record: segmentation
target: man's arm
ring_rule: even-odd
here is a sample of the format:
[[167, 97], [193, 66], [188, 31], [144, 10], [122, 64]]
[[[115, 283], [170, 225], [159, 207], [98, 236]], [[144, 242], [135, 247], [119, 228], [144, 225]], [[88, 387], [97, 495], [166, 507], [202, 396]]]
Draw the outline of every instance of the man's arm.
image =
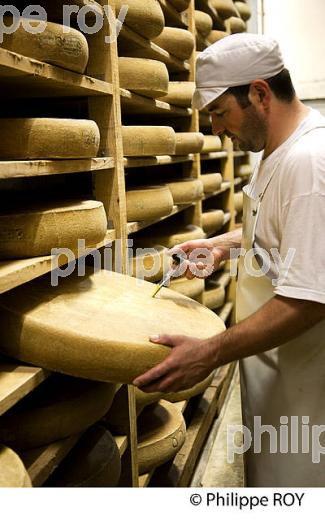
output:
[[144, 391], [148, 392], [161, 391], [176, 391], [191, 387], [204, 378], [214, 369], [235, 360], [261, 353], [283, 344], [301, 334], [325, 318], [325, 305], [315, 302], [275, 296], [255, 313], [246, 319], [223, 332], [207, 340], [202, 340], [185, 336], [174, 336], [162, 335], [157, 338], [151, 338], [152, 342], [173, 346], [171, 352], [164, 361], [141, 376], [137, 377], [133, 383]]

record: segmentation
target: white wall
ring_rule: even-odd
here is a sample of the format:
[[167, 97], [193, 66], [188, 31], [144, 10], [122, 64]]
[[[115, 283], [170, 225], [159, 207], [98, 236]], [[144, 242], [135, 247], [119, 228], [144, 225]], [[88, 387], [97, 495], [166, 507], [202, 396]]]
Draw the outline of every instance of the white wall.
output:
[[302, 99], [325, 99], [325, 0], [264, 0], [264, 33], [272, 36], [279, 41], [284, 56], [286, 67], [290, 70], [298, 95]]

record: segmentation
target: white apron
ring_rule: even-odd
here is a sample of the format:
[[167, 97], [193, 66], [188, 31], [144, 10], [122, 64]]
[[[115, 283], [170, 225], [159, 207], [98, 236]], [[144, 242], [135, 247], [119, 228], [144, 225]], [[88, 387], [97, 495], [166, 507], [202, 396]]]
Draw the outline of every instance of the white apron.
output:
[[[319, 441], [324, 446], [323, 453], [325, 453], [325, 433], [312, 432], [312, 425], [325, 425], [325, 319], [295, 339], [285, 344], [261, 354], [248, 357], [240, 361], [240, 368], [242, 399], [243, 423], [251, 432], [254, 442], [254, 417], [260, 417], [260, 424], [274, 426], [277, 444], [277, 453], [270, 453], [270, 433], [259, 434], [257, 423], [256, 435], [255, 454], [253, 445], [244, 455], [246, 485], [263, 487], [294, 486], [325, 486], [325, 455], [320, 454], [320, 463], [314, 463], [319, 452]], [[240, 257], [238, 263], [238, 277], [236, 307], [237, 311], [237, 321], [241, 321], [255, 312], [264, 304], [274, 296], [272, 282], [267, 276], [255, 277], [246, 272], [244, 265], [244, 258]], [[243, 232], [242, 247], [248, 251], [253, 247], [257, 221], [262, 200], [283, 155], [282, 154], [271, 175], [266, 187], [256, 200], [248, 196], [244, 187]], [[253, 267], [259, 269], [257, 260], [253, 256]], [[283, 419], [280, 423], [280, 417], [288, 417], [288, 425]], [[259, 450], [258, 439], [262, 439]], [[285, 153], [291, 148], [292, 142]]]

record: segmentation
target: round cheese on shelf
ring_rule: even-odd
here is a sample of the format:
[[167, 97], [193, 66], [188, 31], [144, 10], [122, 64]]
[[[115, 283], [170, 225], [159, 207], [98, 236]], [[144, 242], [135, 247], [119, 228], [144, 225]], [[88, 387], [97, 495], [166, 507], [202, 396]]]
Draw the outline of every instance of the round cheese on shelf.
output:
[[194, 49], [195, 44], [195, 40], [191, 32], [187, 30], [179, 28], [171, 27], [165, 27], [161, 34], [153, 40], [156, 44], [168, 52], [172, 55], [182, 60], [186, 60], [189, 59]]
[[211, 1], [211, 5], [217, 10], [219, 16], [223, 19], [228, 19], [229, 17], [238, 15], [238, 13], [235, 6], [233, 2], [233, 0], [209, 0]]
[[238, 175], [240, 177], [247, 177], [251, 175], [253, 171], [252, 165], [250, 164], [243, 164], [239, 166], [238, 167], [236, 170], [236, 175]]
[[66, 248], [78, 250], [78, 239], [84, 240], [86, 246], [97, 244], [103, 240], [107, 231], [107, 222], [105, 210], [103, 204], [98, 201], [63, 201], [19, 209], [3, 210], [0, 214], [0, 258], [26, 258], [51, 254], [51, 248]]
[[206, 13], [202, 11], [198, 10], [195, 10], [194, 15], [196, 30], [204, 37], [205, 37], [209, 34], [212, 29], [213, 25], [213, 21], [211, 17]]
[[134, 250], [137, 254], [130, 259], [129, 264], [129, 274], [137, 278], [152, 282], [160, 281], [167, 272], [170, 267], [171, 261], [170, 257], [166, 254], [167, 249], [161, 246], [157, 246], [153, 248], [138, 247], [134, 246]]
[[210, 309], [215, 309], [221, 307], [225, 302], [225, 288], [222, 286], [218, 287], [212, 286], [210, 289], [210, 287], [205, 290], [203, 294], [203, 304]]
[[243, 192], [242, 191], [234, 193], [234, 205], [235, 209], [238, 213], [242, 212], [243, 208]]
[[161, 186], [149, 186], [128, 190], [126, 193], [126, 198], [127, 218], [128, 222], [152, 220], [169, 215], [172, 211], [174, 203], [171, 191], [167, 185], [163, 185]]
[[252, 12], [250, 7], [247, 3], [240, 1], [234, 1], [235, 5], [242, 19], [245, 21], [249, 20], [251, 16]]
[[221, 188], [222, 182], [222, 175], [219, 173], [208, 173], [206, 174], [202, 174], [200, 178], [203, 184], [204, 193], [212, 193], [217, 191]]
[[194, 153], [198, 153], [202, 150], [204, 142], [204, 135], [199, 132], [176, 132], [176, 144], [175, 155], [186, 155]]
[[89, 158], [96, 157], [98, 152], [100, 141], [100, 136], [98, 126], [94, 121], [88, 120], [61, 119], [51, 118], [18, 118], [14, 119], [1, 119], [0, 134], [0, 159], [3, 160], [13, 159], [11, 160], [81, 158]]
[[195, 90], [195, 82], [177, 81], [170, 81], [168, 87], [168, 94], [158, 100], [166, 102], [172, 105], [180, 106], [185, 107], [190, 107], [192, 102], [192, 98]]
[[212, 44], [230, 35], [229, 34], [229, 33], [225, 31], [219, 30], [212, 30], [206, 38], [210, 44]]
[[[38, 27], [39, 21], [24, 18], [20, 18], [20, 23], [18, 28], [10, 34], [3, 33], [3, 41], [0, 46], [12, 52], [19, 54], [69, 70], [80, 73], [84, 73], [88, 62], [89, 56], [88, 44], [84, 35], [79, 31], [70, 27], [51, 22], [47, 22], [43, 31], [38, 33], [24, 29], [29, 25], [33, 28]], [[8, 25], [12, 25], [12, 17], [5, 17], [8, 21]]]
[[171, 248], [186, 241], [205, 238], [205, 234], [202, 228], [192, 225], [168, 225], [168, 223], [164, 223], [156, 226], [150, 230], [150, 234], [147, 230], [141, 234], [141, 241], [150, 247], [157, 244], [162, 245], [168, 248]]
[[181, 277], [179, 278], [172, 278], [169, 288], [192, 299], [197, 300], [200, 296], [204, 290], [204, 279], [197, 278], [193, 278], [192, 280], [188, 279], [185, 277]]
[[0, 441], [17, 450], [27, 450], [39, 447], [79, 433], [85, 430], [103, 417], [108, 410], [113, 400], [116, 388], [114, 384], [94, 382], [56, 374], [52, 376], [6, 413], [0, 417]]
[[[32, 487], [31, 481], [22, 461], [16, 453], [6, 446], [0, 445], [0, 488], [19, 488]], [[19, 425], [17, 425], [19, 429]]]
[[202, 213], [202, 227], [206, 234], [209, 235], [218, 231], [222, 228], [224, 221], [224, 211], [219, 209], [215, 210], [212, 209]]
[[201, 153], [204, 154], [217, 151], [221, 151], [222, 149], [222, 144], [221, 140], [219, 136], [209, 135], [204, 135], [204, 144]]
[[195, 337], [208, 338], [224, 330], [222, 321], [200, 304], [164, 287], [154, 299], [152, 296], [155, 288], [154, 284], [110, 271], [102, 270], [94, 273], [91, 268], [86, 268], [84, 276], [80, 277], [76, 272], [60, 279], [57, 287], [51, 286], [51, 276], [45, 276], [8, 292], [0, 296], [0, 324], [2, 332], [0, 349], [2, 353], [41, 367], [78, 377], [101, 381], [129, 383], [136, 377], [163, 360], [168, 355], [170, 348], [163, 345], [153, 345], [149, 340], [149, 336], [154, 333], [187, 334]]
[[124, 156], [146, 156], [167, 155], [171, 155], [175, 153], [176, 139], [175, 133], [172, 127], [164, 126], [123, 126], [122, 128], [123, 146]]
[[126, 5], [128, 6], [128, 10], [125, 19], [124, 23], [134, 31], [149, 40], [158, 36], [162, 31], [165, 25], [164, 15], [159, 3], [157, 0], [146, 0], [144, 3], [143, 0], [129, 0], [126, 4], [125, 0], [115, 0], [116, 13], [119, 13], [122, 7]]
[[158, 403], [148, 407], [143, 411], [138, 420], [138, 452], [139, 474], [143, 474], [173, 458], [181, 448], [185, 441], [186, 429], [185, 421], [181, 413], [176, 406], [166, 401], [162, 400]]
[[165, 64], [157, 60], [139, 58], [119, 57], [118, 61], [119, 73], [120, 87], [129, 90], [138, 94], [152, 98], [157, 98], [166, 95], [168, 91], [169, 76], [167, 68]]
[[230, 28], [231, 33], [240, 33], [246, 31], [246, 24], [241, 18], [233, 16], [234, 17], [230, 17], [228, 21]]
[[186, 178], [175, 181], [167, 183], [172, 195], [175, 204], [189, 204], [198, 200], [202, 199], [203, 195], [203, 187], [201, 179]]
[[191, 0], [169, 0], [169, 3], [179, 12], [181, 12], [185, 10], [189, 7], [190, 3]]
[[117, 487], [120, 478], [121, 468], [121, 460], [117, 444], [114, 438], [106, 428], [100, 424], [96, 424], [85, 433], [48, 480], [45, 485], [48, 487]]

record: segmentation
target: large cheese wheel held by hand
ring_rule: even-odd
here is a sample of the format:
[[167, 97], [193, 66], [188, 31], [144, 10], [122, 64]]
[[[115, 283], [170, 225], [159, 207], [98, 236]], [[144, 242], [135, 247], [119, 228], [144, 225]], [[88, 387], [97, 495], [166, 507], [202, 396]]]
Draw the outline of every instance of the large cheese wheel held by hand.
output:
[[128, 6], [128, 11], [125, 18], [124, 24], [137, 33], [150, 40], [158, 36], [163, 30], [165, 23], [163, 12], [158, 1], [156, 0], [128, 0], [126, 3], [125, 0], [115, 0], [115, 4], [117, 15], [125, 4]]
[[164, 287], [154, 299], [152, 296], [155, 288], [153, 284], [124, 275], [104, 270], [93, 273], [92, 269], [86, 268], [85, 276], [80, 277], [77, 272], [60, 279], [57, 287], [51, 287], [50, 276], [35, 280], [0, 296], [0, 326], [2, 331], [0, 349], [5, 354], [33, 364], [69, 375], [101, 381], [128, 383], [164, 359], [171, 350], [168, 346], [153, 344], [149, 341], [149, 336], [156, 333], [185, 334], [200, 338], [208, 338], [224, 330], [224, 324], [211, 312], [198, 303]]
[[0, 212], [0, 258], [6, 259], [13, 258], [25, 258], [51, 254], [52, 248], [68, 248], [74, 250], [78, 250], [78, 239], [85, 241], [85, 246], [95, 245], [103, 240], [107, 231], [107, 222], [105, 210], [103, 204], [98, 201], [67, 201], [33, 206], [9, 210]]
[[160, 61], [141, 58], [137, 58], [119, 57], [118, 61], [119, 71], [120, 87], [127, 89], [138, 94], [153, 98], [157, 98], [166, 95], [168, 91], [169, 74], [166, 65]]
[[14, 119], [0, 119], [0, 159], [24, 160], [33, 159], [56, 159], [71, 158], [71, 159], [96, 157], [99, 149], [100, 141], [100, 135], [98, 127], [94, 121], [88, 120], [61, 119], [51, 118], [18, 118]]
[[153, 40], [156, 44], [174, 56], [182, 60], [186, 60], [189, 59], [194, 49], [195, 41], [193, 35], [187, 30], [179, 28], [169, 27], [165, 27], [161, 34]]
[[[10, 34], [3, 34], [3, 41], [0, 46], [10, 51], [75, 72], [84, 73], [88, 62], [89, 55], [88, 44], [86, 38], [81, 32], [69, 27], [50, 22], [47, 22], [43, 31], [35, 34], [32, 30], [27, 32], [22, 22], [15, 31]], [[20, 21], [24, 20], [25, 25], [28, 24], [33, 28], [38, 27], [40, 22], [30, 19], [20, 18]], [[6, 17], [9, 26], [12, 24], [12, 18]]]

